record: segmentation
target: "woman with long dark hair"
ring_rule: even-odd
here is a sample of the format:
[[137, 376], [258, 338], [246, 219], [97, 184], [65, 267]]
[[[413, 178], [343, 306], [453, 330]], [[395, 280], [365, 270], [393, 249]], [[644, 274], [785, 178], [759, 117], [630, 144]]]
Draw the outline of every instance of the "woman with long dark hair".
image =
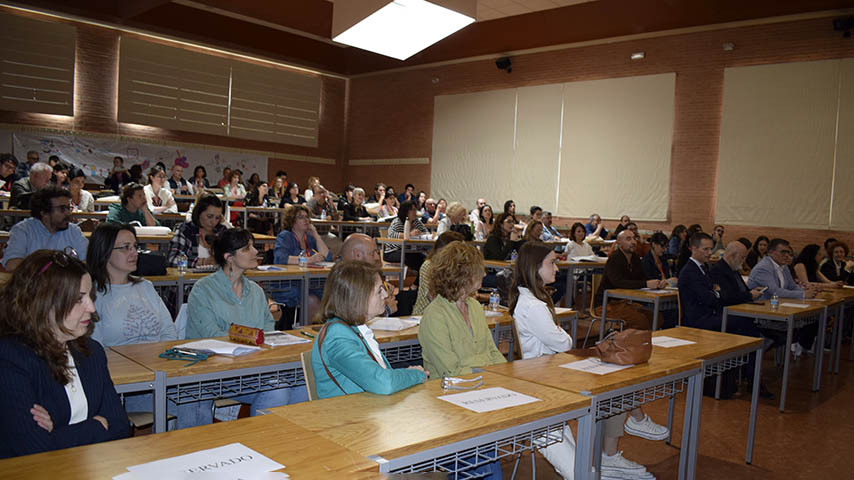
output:
[[751, 269], [755, 267], [758, 262], [764, 258], [767, 252], [770, 241], [767, 236], [762, 235], [757, 237], [756, 241], [753, 244], [746, 258], [745, 262]]
[[167, 180], [165, 170], [160, 166], [156, 165], [150, 169], [148, 176], [148, 184], [144, 186], [143, 190], [145, 194], [149, 211], [153, 213], [161, 213], [166, 212], [173, 213], [177, 213], [177, 205], [171, 191], [165, 184]]
[[63, 252], [39, 249], [24, 259], [0, 291], [0, 302], [5, 310], [0, 317], [0, 383], [6, 391], [0, 397], [0, 458], [43, 452], [102, 442], [127, 437], [130, 431], [127, 416], [111, 380], [103, 347], [91, 338], [96, 311], [92, 301], [92, 280], [83, 262]]
[[483, 255], [486, 260], [507, 260], [511, 255], [513, 250], [518, 250], [523, 242], [521, 235], [515, 228], [515, 220], [512, 214], [506, 213], [502, 213], [496, 220], [495, 225], [486, 240], [483, 250]]

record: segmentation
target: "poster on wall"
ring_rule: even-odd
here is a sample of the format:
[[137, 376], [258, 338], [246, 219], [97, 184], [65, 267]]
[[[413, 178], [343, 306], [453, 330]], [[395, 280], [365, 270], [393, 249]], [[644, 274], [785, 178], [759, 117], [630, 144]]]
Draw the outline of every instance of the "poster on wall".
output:
[[262, 155], [174, 145], [145, 143], [127, 139], [96, 138], [92, 137], [33, 132], [11, 132], [13, 153], [19, 160], [25, 159], [27, 151], [34, 150], [39, 152], [41, 161], [47, 161], [50, 155], [57, 155], [61, 160], [80, 168], [92, 181], [102, 182], [112, 169], [114, 156], [123, 157], [126, 169], [138, 163], [146, 176], [149, 168], [159, 162], [166, 165], [168, 177], [173, 165], [181, 165], [184, 170], [183, 178], [188, 179], [193, 176], [193, 170], [200, 165], [204, 167], [210, 184], [214, 186], [221, 177], [224, 167], [237, 168], [243, 171], [244, 184], [252, 174], [257, 173], [262, 179], [266, 178], [268, 158]]

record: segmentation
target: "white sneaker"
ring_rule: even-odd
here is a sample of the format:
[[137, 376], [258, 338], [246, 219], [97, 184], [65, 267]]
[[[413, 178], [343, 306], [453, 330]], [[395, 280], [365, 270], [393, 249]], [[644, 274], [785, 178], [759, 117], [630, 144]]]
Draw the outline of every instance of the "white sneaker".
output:
[[645, 414], [643, 420], [639, 421], [635, 420], [630, 414], [624, 426], [624, 431], [628, 434], [655, 441], [663, 440], [669, 437], [670, 432], [668, 428], [664, 426], [655, 423], [649, 416]]
[[791, 345], [791, 351], [793, 355], [793, 357], [797, 359], [797, 358], [801, 356], [805, 351], [802, 346], [798, 343], [796, 342]]
[[601, 478], [627, 479], [642, 479], [651, 478], [651, 476], [642, 465], [636, 463], [622, 456], [623, 451], [619, 451], [614, 456], [609, 456], [603, 453], [601, 463]]

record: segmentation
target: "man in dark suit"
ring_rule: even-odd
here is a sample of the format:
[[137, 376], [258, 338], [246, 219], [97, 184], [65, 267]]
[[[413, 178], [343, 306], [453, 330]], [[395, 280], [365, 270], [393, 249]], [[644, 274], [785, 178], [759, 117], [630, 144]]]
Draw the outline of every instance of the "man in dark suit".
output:
[[749, 290], [739, 271], [748, 253], [747, 248], [737, 240], [728, 244], [721, 259], [710, 268], [710, 277], [713, 283], [720, 287], [720, 298], [722, 306], [727, 306], [750, 302], [755, 300], [761, 296], [763, 289], [759, 287]]

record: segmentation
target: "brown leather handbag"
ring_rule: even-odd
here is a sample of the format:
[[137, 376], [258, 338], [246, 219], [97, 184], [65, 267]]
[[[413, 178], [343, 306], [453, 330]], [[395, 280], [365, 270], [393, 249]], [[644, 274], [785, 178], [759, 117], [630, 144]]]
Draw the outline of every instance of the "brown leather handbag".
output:
[[651, 331], [647, 330], [627, 329], [612, 332], [594, 346], [589, 348], [571, 350], [567, 353], [579, 356], [598, 356], [605, 362], [621, 365], [632, 365], [647, 362], [652, 354]]

